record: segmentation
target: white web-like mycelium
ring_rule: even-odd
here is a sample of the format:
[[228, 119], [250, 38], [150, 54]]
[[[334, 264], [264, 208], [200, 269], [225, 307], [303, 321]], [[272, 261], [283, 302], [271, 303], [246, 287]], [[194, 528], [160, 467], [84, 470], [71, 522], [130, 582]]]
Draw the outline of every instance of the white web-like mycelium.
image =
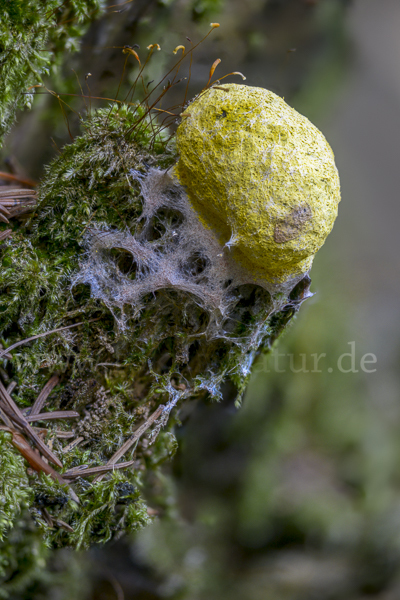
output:
[[[222, 245], [212, 230], [203, 225], [188, 199], [184, 189], [168, 171], [151, 167], [145, 174], [132, 170], [129, 175], [140, 182], [142, 211], [134, 229], [103, 229], [92, 227], [86, 238], [87, 251], [79, 272], [73, 280], [73, 286], [82, 283], [90, 286], [92, 297], [102, 300], [114, 315], [120, 329], [126, 329], [128, 319], [139, 315], [147, 299], [160, 290], [173, 290], [181, 292], [209, 314], [206, 335], [210, 339], [228, 337], [233, 342], [235, 326], [241, 319], [239, 303], [248, 298], [247, 307], [255, 316], [260, 309], [268, 307], [268, 314], [274, 313], [287, 303], [287, 292], [282, 294], [282, 287], [274, 288], [266, 281], [255, 281], [251, 274], [232, 258], [229, 245]], [[248, 337], [254, 338], [254, 330], [250, 327], [247, 335], [241, 336], [236, 341], [242, 345]]]

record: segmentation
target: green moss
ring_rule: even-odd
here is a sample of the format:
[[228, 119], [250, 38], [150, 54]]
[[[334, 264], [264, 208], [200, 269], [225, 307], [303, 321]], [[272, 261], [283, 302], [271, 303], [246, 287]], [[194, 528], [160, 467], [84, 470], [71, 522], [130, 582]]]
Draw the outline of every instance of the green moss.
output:
[[17, 517], [23, 508], [28, 506], [32, 501], [32, 489], [30, 488], [23, 459], [14, 452], [10, 443], [11, 435], [0, 431], [0, 470], [1, 474], [0, 483], [0, 543], [12, 527]]
[[0, 598], [3, 599], [15, 598], [15, 594], [25, 589], [33, 581], [38, 579], [43, 571], [49, 554], [49, 550], [44, 543], [40, 532], [33, 522], [27, 510], [22, 515], [15, 520], [14, 526], [5, 539], [0, 544]]
[[17, 110], [26, 107], [30, 107], [33, 99], [33, 86], [41, 83], [42, 79], [59, 60], [65, 51], [75, 51], [78, 47], [78, 40], [82, 35], [88, 22], [98, 14], [103, 5], [103, 0], [71, 0], [61, 3], [57, 0], [47, 0], [40, 2], [33, 0], [0, 0], [0, 79], [2, 83], [0, 91], [0, 142], [13, 124]]

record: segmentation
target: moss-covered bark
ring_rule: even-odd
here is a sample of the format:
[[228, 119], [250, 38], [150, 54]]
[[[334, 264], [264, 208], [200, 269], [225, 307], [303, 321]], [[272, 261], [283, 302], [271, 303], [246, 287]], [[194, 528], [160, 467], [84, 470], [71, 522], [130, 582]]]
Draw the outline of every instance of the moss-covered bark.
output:
[[0, 0], [0, 82], [0, 144], [14, 122], [17, 110], [31, 105], [33, 97], [33, 86], [40, 84], [44, 75], [48, 74], [51, 68], [61, 60], [63, 53], [77, 50], [79, 39], [83, 33], [87, 24], [99, 13], [103, 6], [103, 0], [68, 0], [62, 3], [57, 0]]
[[[239, 401], [256, 355], [279, 335], [308, 293], [308, 277], [287, 294], [270, 292], [249, 280], [245, 283], [232, 262], [222, 272], [213, 264], [215, 247], [207, 247], [209, 237], [197, 225], [182, 188], [165, 171], [175, 160], [174, 145], [153, 124], [141, 106], [103, 109], [90, 116], [83, 125], [85, 131], [49, 167], [40, 188], [37, 211], [26, 224], [13, 224], [13, 235], [2, 245], [0, 278], [1, 300], [0, 324], [3, 347], [11, 350], [12, 358], [2, 355], [4, 382], [16, 382], [13, 399], [26, 418], [33, 412], [65, 411], [55, 421], [41, 420], [25, 426], [7, 408], [12, 427], [27, 435], [33, 426], [62, 464], [62, 479], [46, 468], [31, 464], [28, 470], [31, 514], [50, 545], [84, 547], [141, 527], [149, 521], [143, 489], [157, 510], [167, 509], [169, 492], [163, 481], [159, 466], [175, 452], [176, 444], [172, 431], [182, 404], [207, 396], [219, 399], [221, 383], [228, 378], [235, 384]], [[49, 393], [43, 405], [36, 399], [45, 385]], [[3, 440], [4, 448], [13, 453], [8, 439]], [[7, 403], [3, 393], [1, 408], [6, 411]], [[232, 273], [222, 286], [219, 279]]]

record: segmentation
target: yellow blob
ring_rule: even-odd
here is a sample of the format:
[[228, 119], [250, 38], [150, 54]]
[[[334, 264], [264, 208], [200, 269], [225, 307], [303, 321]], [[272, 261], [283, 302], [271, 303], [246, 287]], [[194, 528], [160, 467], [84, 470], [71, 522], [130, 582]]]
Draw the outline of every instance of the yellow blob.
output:
[[275, 283], [285, 282], [308, 271], [316, 252], [322, 245], [333, 226], [340, 197], [340, 184], [333, 153], [324, 136], [308, 119], [298, 113], [275, 94], [265, 89], [234, 84], [228, 84], [206, 90], [185, 111], [177, 131], [177, 144], [179, 158], [175, 171], [179, 180], [186, 188], [190, 201], [204, 224], [214, 230], [222, 244], [227, 244], [233, 254], [254, 276]]

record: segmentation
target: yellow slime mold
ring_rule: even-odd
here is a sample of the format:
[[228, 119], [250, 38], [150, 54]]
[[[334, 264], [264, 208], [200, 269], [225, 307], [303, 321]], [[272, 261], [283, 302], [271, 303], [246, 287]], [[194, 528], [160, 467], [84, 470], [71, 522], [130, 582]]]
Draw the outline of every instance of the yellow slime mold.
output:
[[180, 182], [186, 187], [189, 198], [204, 224], [215, 232], [222, 243], [228, 246], [236, 259], [242, 263], [256, 279], [264, 279], [272, 283], [285, 283], [309, 271], [315, 253], [322, 245], [333, 226], [340, 197], [339, 177], [334, 161], [334, 155], [323, 134], [306, 118], [287, 105], [280, 97], [265, 89], [233, 84], [227, 84], [206, 90], [185, 111], [177, 131], [177, 143], [179, 158], [175, 171]]

